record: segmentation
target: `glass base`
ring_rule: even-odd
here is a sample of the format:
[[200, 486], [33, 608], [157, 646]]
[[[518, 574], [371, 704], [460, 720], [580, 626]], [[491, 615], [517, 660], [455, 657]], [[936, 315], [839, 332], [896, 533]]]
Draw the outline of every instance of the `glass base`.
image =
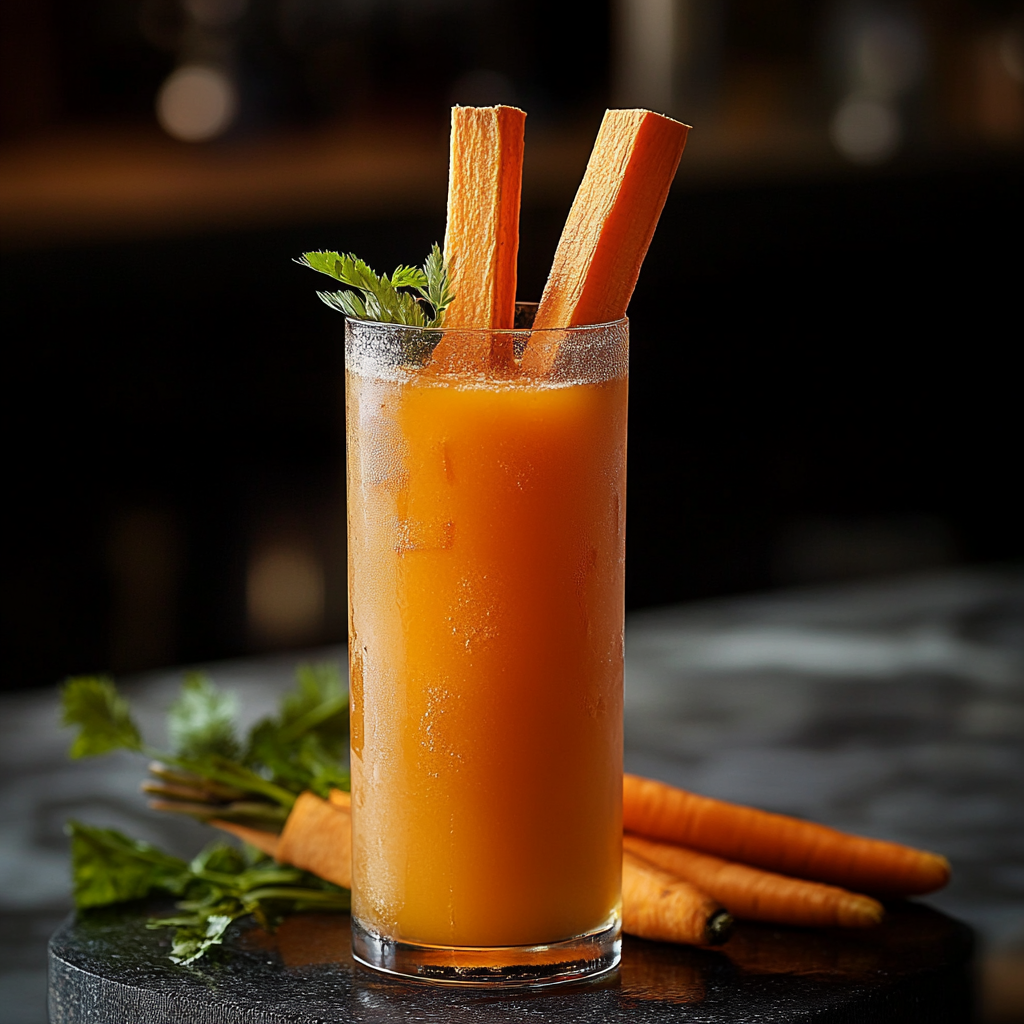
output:
[[384, 938], [365, 928], [356, 918], [352, 917], [352, 950], [355, 960], [371, 969], [400, 977], [441, 984], [496, 988], [537, 987], [589, 979], [612, 970], [618, 965], [621, 953], [621, 919], [616, 913], [596, 930], [568, 939], [543, 945], [491, 947], [450, 947], [414, 943]]

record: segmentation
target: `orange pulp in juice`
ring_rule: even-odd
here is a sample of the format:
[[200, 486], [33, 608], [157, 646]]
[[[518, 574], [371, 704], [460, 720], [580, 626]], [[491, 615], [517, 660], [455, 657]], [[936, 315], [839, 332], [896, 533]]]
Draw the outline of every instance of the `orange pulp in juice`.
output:
[[365, 928], [392, 939], [450, 946], [525, 945], [556, 941], [598, 929], [616, 913], [620, 899], [626, 379], [554, 387], [536, 382], [446, 379], [423, 372], [396, 381], [347, 376], [353, 816], [353, 914]]

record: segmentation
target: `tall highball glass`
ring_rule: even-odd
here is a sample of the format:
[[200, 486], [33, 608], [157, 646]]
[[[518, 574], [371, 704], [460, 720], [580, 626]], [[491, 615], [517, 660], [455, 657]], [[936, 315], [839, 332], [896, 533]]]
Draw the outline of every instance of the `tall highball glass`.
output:
[[[437, 331], [348, 320], [346, 331], [346, 374], [353, 846], [352, 945], [357, 960], [380, 971], [444, 983], [495, 986], [541, 985], [589, 977], [616, 966], [620, 947], [623, 632], [628, 321], [556, 331]], [[445, 348], [505, 355], [455, 368], [431, 356]], [[520, 308], [516, 322], [529, 323], [532, 310]]]

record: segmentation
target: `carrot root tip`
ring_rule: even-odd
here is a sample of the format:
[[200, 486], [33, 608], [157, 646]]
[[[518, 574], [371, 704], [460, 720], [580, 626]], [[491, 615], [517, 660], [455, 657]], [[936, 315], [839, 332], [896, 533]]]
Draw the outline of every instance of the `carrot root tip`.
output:
[[720, 910], [713, 914], [706, 924], [706, 941], [708, 945], [722, 945], [732, 936], [735, 924], [734, 918], [725, 910]]

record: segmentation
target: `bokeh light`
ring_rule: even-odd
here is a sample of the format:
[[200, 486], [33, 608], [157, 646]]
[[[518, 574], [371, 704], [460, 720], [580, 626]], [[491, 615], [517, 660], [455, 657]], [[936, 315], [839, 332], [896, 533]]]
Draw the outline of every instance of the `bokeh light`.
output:
[[325, 577], [323, 565], [313, 552], [299, 543], [282, 543], [270, 544], [254, 552], [249, 564], [247, 584], [247, 605], [249, 628], [254, 635], [270, 642], [288, 643], [305, 641], [316, 637], [323, 625], [325, 605]]
[[844, 156], [853, 162], [863, 164], [876, 164], [887, 160], [897, 151], [901, 138], [901, 126], [898, 112], [891, 104], [873, 99], [851, 97], [842, 103], [835, 112], [830, 127], [830, 134], [834, 145]]
[[231, 126], [237, 113], [238, 105], [237, 90], [229, 75], [221, 68], [199, 65], [187, 65], [177, 69], [166, 79], [157, 96], [156, 109], [160, 125], [171, 137], [188, 142], [203, 142], [219, 137]]
[[247, 0], [185, 0], [183, 5], [189, 15], [201, 26], [214, 28], [229, 25], [241, 18], [247, 8]]

